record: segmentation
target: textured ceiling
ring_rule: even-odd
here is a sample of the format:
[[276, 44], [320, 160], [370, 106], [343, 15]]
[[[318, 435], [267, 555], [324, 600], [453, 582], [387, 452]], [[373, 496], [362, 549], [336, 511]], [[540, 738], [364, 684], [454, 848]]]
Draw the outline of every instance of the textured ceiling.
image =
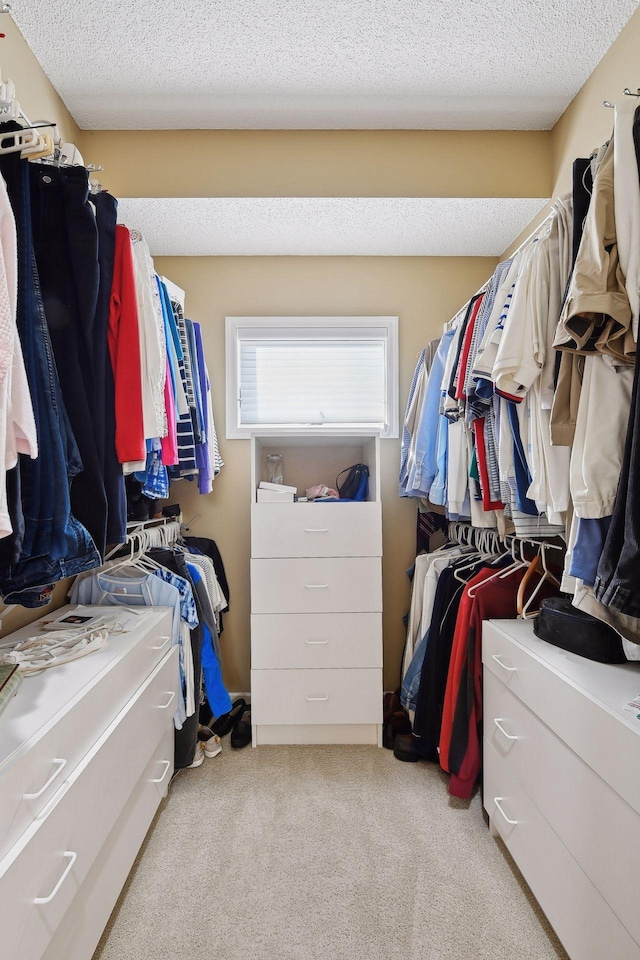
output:
[[636, 0], [407, 0], [134, 0], [124, 3], [113, 0], [12, 0], [15, 21], [80, 126], [95, 129], [233, 128], [325, 128], [548, 129], [568, 105], [638, 6]]
[[132, 198], [119, 201], [119, 220], [131, 228], [138, 228], [147, 239], [153, 255], [205, 256], [285, 255], [478, 256], [498, 256], [547, 203], [546, 199], [473, 198]]

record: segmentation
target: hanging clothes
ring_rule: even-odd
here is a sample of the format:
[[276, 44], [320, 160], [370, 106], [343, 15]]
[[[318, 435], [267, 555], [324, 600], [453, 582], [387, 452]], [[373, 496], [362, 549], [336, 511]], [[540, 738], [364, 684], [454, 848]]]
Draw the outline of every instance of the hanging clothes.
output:
[[[56, 372], [35, 264], [32, 229], [29, 163], [15, 153], [0, 156], [0, 172], [5, 181], [17, 228], [17, 259], [18, 291], [16, 321], [36, 426], [38, 443], [38, 457], [20, 456], [19, 472], [15, 473], [9, 509], [13, 533], [0, 541], [0, 591], [5, 602], [37, 607], [49, 603], [55, 581], [98, 565], [101, 558], [88, 531], [72, 514], [69, 481], [81, 472], [82, 464], [66, 412]], [[20, 125], [9, 123], [2, 125], [3, 130], [14, 130]]]

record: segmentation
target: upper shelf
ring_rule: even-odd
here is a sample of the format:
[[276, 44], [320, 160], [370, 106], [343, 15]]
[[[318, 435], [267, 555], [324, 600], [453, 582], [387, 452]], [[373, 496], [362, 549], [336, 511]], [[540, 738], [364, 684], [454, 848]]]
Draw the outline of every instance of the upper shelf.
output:
[[377, 433], [365, 434], [360, 431], [356, 434], [334, 433], [310, 434], [302, 431], [279, 435], [275, 433], [252, 435], [251, 442], [252, 468], [252, 481], [251, 502], [256, 502], [256, 491], [260, 481], [267, 479], [266, 459], [269, 454], [279, 453], [283, 455], [284, 469], [284, 483], [297, 487], [299, 496], [304, 496], [305, 490], [316, 484], [324, 484], [334, 488], [339, 472], [357, 463], [365, 463], [369, 469], [369, 501], [380, 501], [380, 439]]

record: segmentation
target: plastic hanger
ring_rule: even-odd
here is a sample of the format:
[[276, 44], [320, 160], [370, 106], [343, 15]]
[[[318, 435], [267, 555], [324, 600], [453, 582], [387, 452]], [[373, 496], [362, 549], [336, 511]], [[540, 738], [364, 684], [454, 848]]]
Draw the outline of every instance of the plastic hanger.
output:
[[41, 146], [42, 140], [35, 128], [8, 132], [0, 136], [0, 155], [10, 154], [24, 151], [28, 149]]
[[[531, 605], [540, 592], [544, 583], [549, 582], [559, 587], [561, 583], [548, 568], [546, 554], [547, 544], [541, 543], [540, 551], [525, 574], [519, 586], [517, 598], [518, 619], [533, 619], [540, 613], [539, 609], [531, 611]], [[524, 602], [527, 584], [537, 573], [542, 573], [539, 580], [528, 600]]]
[[473, 586], [468, 589], [468, 597], [473, 598], [478, 588], [496, 579], [505, 579], [518, 569], [529, 565], [529, 561], [521, 557], [516, 557], [516, 541], [514, 537], [511, 542], [511, 547], [510, 551], [513, 561], [510, 565], [495, 572], [481, 582]]

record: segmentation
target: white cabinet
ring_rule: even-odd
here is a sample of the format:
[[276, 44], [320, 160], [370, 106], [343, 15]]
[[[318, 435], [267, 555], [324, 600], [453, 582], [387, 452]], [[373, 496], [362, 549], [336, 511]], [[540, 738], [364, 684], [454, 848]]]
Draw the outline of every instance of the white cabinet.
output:
[[[373, 435], [324, 434], [320, 436], [299, 435], [256, 435], [252, 436], [251, 579], [252, 714], [254, 745], [269, 743], [380, 743], [382, 711], [382, 526], [379, 467], [379, 436]], [[267, 455], [277, 453], [283, 455], [285, 483], [297, 487], [300, 495], [317, 482], [333, 486], [340, 471], [358, 462], [369, 466], [369, 501], [348, 503], [256, 503], [256, 488], [266, 474]]]
[[640, 720], [623, 706], [640, 692], [640, 671], [636, 665], [604, 665], [577, 657], [536, 638], [528, 621], [494, 621], [483, 625], [484, 701], [484, 803], [494, 832], [501, 836], [573, 960], [599, 960], [606, 955], [621, 960], [640, 960], [640, 914], [633, 880], [640, 848]]
[[[177, 647], [170, 647], [171, 612], [158, 608], [139, 614], [128, 633], [111, 633], [104, 647], [94, 654], [24, 679], [18, 693], [0, 718], [0, 923], [2, 927], [3, 956], [32, 960], [48, 957], [90, 959], [156, 809], [166, 793], [173, 768], [173, 715], [180, 688]], [[30, 635], [38, 625], [32, 624], [3, 641], [3, 645]], [[132, 816], [130, 843], [117, 845], [117, 839]], [[91, 900], [94, 886], [99, 886], [99, 900]], [[102, 861], [109, 866], [96, 867]]]

